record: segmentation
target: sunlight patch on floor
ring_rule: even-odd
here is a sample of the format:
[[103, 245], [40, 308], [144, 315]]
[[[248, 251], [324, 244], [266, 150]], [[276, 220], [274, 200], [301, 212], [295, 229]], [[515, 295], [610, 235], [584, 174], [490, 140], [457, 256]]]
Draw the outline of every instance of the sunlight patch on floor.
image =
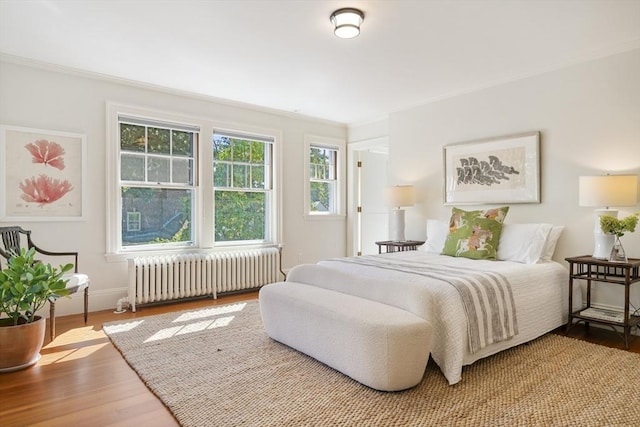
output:
[[140, 325], [144, 322], [143, 318], [142, 320], [137, 320], [129, 322], [112, 325], [104, 325], [103, 328], [106, 333], [111, 334], [115, 334], [130, 331]]
[[42, 354], [42, 357], [38, 363], [39, 366], [44, 366], [57, 363], [62, 363], [85, 358], [100, 350], [106, 346], [111, 345], [107, 342], [98, 344], [85, 346], [70, 350], [57, 351], [49, 354]]
[[106, 338], [101, 328], [97, 328], [93, 325], [87, 325], [87, 326], [75, 328], [56, 336], [54, 340], [48, 343], [42, 348], [47, 349], [52, 349], [63, 346], [75, 344], [81, 342]]
[[150, 342], [157, 341], [181, 335], [227, 326], [231, 323], [235, 316], [229, 316], [210, 320], [191, 323], [180, 326], [176, 326], [162, 329], [144, 341], [145, 343]]
[[173, 322], [183, 322], [210, 317], [231, 313], [242, 311], [246, 307], [247, 303], [238, 303], [229, 305], [217, 307], [213, 307], [194, 311], [190, 311], [183, 313], [176, 318]]

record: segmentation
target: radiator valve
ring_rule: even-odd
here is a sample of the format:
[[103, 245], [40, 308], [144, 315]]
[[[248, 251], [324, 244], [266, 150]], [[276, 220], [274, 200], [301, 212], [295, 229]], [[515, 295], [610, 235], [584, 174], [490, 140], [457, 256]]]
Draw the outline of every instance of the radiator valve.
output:
[[116, 305], [116, 309], [113, 313], [120, 314], [126, 312], [126, 308], [124, 307], [128, 306], [128, 299], [127, 297], [123, 297], [118, 300]]

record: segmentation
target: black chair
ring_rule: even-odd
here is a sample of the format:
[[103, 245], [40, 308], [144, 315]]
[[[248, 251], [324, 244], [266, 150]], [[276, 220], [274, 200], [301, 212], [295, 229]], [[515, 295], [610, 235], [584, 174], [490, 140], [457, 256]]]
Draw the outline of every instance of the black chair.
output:
[[[76, 293], [84, 291], [84, 320], [86, 325], [88, 318], [88, 299], [89, 279], [87, 275], [78, 273], [78, 252], [53, 252], [44, 250], [35, 245], [31, 238], [31, 231], [22, 228], [18, 226], [11, 226], [9, 227], [0, 227], [0, 235], [2, 241], [0, 247], [0, 255], [8, 260], [13, 254], [19, 253], [22, 247], [21, 243], [26, 237], [27, 249], [33, 248], [39, 253], [49, 256], [64, 256], [73, 258], [74, 272], [65, 274], [63, 278], [68, 281], [66, 285], [70, 295]], [[50, 335], [52, 342], [55, 337], [55, 298], [49, 298], [50, 310]]]

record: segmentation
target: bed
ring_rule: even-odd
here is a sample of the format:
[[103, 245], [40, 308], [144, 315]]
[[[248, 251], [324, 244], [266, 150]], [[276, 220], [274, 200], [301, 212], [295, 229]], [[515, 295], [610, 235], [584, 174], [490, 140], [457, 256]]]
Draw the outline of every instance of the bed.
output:
[[[322, 287], [403, 308], [433, 324], [434, 334], [431, 355], [450, 384], [457, 384], [462, 378], [463, 366], [506, 349], [534, 339], [567, 323], [568, 312], [567, 271], [564, 266], [550, 259], [561, 231], [549, 225], [532, 224], [513, 227], [500, 242], [507, 242], [498, 260], [481, 260], [440, 254], [441, 245], [433, 241], [438, 232], [432, 229], [431, 238], [420, 250], [324, 260], [315, 265], [297, 266], [290, 273], [287, 280]], [[473, 344], [470, 331], [479, 319], [469, 315], [469, 309], [463, 300], [461, 292], [445, 277], [429, 273], [434, 269], [438, 271], [458, 271], [464, 274], [477, 274], [506, 279], [509, 292], [497, 306], [499, 314], [492, 319], [508, 317], [509, 308], [502, 305], [513, 305], [513, 323], [506, 327], [513, 329], [503, 337], [499, 333], [479, 344]], [[574, 309], [581, 307], [581, 296], [578, 291], [574, 297]], [[491, 316], [483, 322], [492, 324]], [[531, 258], [532, 247], [536, 246], [535, 253]], [[441, 235], [443, 225], [439, 224]]]

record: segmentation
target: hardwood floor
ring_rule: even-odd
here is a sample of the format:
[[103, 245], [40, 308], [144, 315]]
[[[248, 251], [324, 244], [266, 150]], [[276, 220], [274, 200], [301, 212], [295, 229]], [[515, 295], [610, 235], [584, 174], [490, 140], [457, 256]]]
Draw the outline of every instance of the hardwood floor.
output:
[[[182, 310], [193, 309], [257, 298], [257, 292], [220, 297], [216, 300], [208, 299], [144, 308], [135, 313], [114, 314], [111, 310], [90, 313], [88, 325], [84, 325], [82, 315], [59, 317], [56, 323], [58, 335], [53, 342], [45, 342], [41, 359], [36, 366], [20, 371], [0, 375], [0, 424], [4, 427], [21, 426], [129, 426], [148, 425], [156, 427], [178, 425], [172, 415], [148, 389], [130, 368], [102, 331], [102, 323]], [[592, 327], [587, 334], [583, 326], [575, 326], [567, 335], [615, 348], [623, 348], [623, 341], [611, 331]], [[632, 343], [630, 351], [640, 354], [640, 339], [636, 338]], [[560, 328], [556, 333], [566, 335]]]
[[208, 299], [142, 308], [135, 313], [116, 314], [111, 311], [91, 312], [86, 326], [82, 314], [56, 318], [57, 336], [53, 342], [45, 341], [41, 359], [34, 367], [10, 373], [0, 374], [0, 424], [4, 427], [45, 426], [49, 427], [64, 426], [178, 426], [177, 422], [163, 404], [146, 387], [124, 360], [102, 331], [103, 323], [175, 311], [199, 308], [257, 298], [257, 292], [246, 293], [220, 297], [216, 300]]

